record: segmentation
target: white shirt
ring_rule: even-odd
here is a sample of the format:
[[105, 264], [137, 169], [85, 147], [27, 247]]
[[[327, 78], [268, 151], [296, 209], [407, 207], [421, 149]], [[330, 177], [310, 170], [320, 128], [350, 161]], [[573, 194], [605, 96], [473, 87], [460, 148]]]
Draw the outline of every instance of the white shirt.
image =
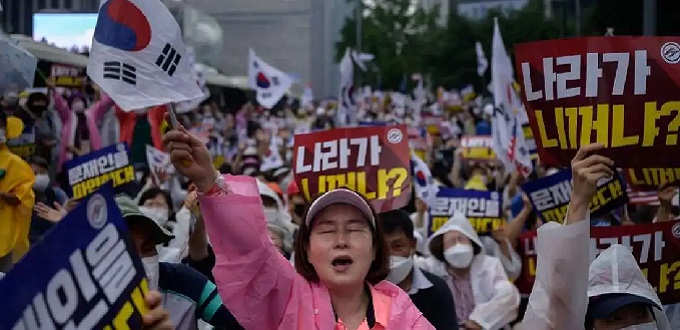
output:
[[413, 273], [412, 284], [410, 289], [408, 293], [410, 295], [416, 294], [420, 290], [427, 289], [433, 286], [433, 285], [427, 278], [419, 267], [414, 265], [413, 269]]

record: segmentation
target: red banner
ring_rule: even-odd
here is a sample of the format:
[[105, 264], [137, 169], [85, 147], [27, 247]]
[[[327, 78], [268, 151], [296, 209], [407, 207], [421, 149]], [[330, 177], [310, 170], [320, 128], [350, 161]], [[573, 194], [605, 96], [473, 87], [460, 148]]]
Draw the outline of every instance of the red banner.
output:
[[629, 168], [660, 167], [680, 167], [680, 159], [674, 152], [678, 149], [680, 128], [680, 37], [588, 37], [545, 41], [520, 44], [515, 47], [516, 68], [523, 86], [522, 99], [526, 106], [542, 163], [552, 166], [569, 166], [571, 160], [580, 146], [596, 142], [604, 144], [607, 148], [600, 153], [613, 159], [618, 167]]
[[403, 207], [409, 202], [412, 183], [410, 172], [410, 156], [407, 130], [405, 124], [396, 126], [374, 126], [338, 129], [307, 134], [295, 135], [293, 167], [296, 182], [308, 201], [325, 192], [340, 187], [347, 187], [361, 194], [369, 200], [377, 212], [383, 212]]
[[[590, 247], [592, 256], [604, 250], [613, 244], [622, 244], [630, 247], [635, 258], [650, 284], [654, 287], [663, 304], [671, 304], [680, 302], [680, 242], [680, 221], [676, 221], [628, 226], [600, 227], [591, 227], [591, 238]], [[521, 293], [530, 294], [536, 274], [536, 231], [521, 234], [519, 247], [523, 263], [522, 273], [515, 283]]]
[[657, 190], [661, 185], [670, 184], [676, 185], [680, 184], [680, 168], [639, 168], [637, 169], [624, 169], [623, 172], [625, 174], [626, 182], [633, 188], [641, 190]]

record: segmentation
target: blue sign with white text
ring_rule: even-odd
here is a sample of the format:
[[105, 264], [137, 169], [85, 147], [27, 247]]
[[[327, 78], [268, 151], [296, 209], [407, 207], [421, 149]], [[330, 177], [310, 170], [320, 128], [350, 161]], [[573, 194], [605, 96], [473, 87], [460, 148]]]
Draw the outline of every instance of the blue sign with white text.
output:
[[[537, 215], [544, 223], [552, 221], [562, 223], [566, 216], [572, 192], [572, 176], [571, 169], [564, 169], [552, 175], [536, 180], [529, 181], [521, 186], [523, 192], [527, 194], [532, 204]], [[628, 200], [625, 183], [622, 179], [621, 175], [617, 172], [613, 177], [604, 179], [598, 182], [598, 189], [593, 198], [590, 205], [591, 216], [596, 217], [610, 213], [612, 211], [625, 205]]]
[[430, 222], [428, 226], [428, 236], [430, 236], [435, 232], [453, 216], [455, 212], [461, 212], [467, 217], [471, 224], [478, 234], [483, 235], [489, 234], [491, 231], [502, 227], [504, 220], [502, 209], [502, 202], [500, 194], [495, 191], [484, 191], [450, 188], [440, 188], [436, 198], [429, 210], [430, 214]]
[[118, 143], [73, 159], [65, 163], [65, 167], [68, 178], [69, 188], [69, 196], [75, 199], [80, 199], [85, 197], [95, 191], [110, 180], [117, 191], [124, 191], [125, 186], [134, 183], [136, 178], [133, 165], [130, 161], [128, 154], [128, 146], [124, 143]]
[[113, 188], [108, 184], [86, 198], [37, 244], [27, 254], [0, 282], [0, 330], [11, 329], [141, 329], [141, 316], [147, 309], [143, 298], [148, 290], [144, 268], [130, 239], [128, 229], [114, 200]]

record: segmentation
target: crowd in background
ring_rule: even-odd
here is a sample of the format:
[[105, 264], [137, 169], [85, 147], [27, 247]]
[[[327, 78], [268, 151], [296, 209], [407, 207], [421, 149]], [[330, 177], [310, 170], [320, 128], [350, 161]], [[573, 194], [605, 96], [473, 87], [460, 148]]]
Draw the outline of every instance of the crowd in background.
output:
[[[0, 167], [17, 180], [33, 175], [35, 179], [30, 189], [35, 196], [29, 228], [16, 221], [0, 221], [0, 271], [7, 272], [32, 244], [36, 243], [77, 204], [66, 195], [68, 184], [64, 169], [65, 162], [119, 142], [127, 142], [136, 176], [136, 186], [117, 200], [124, 215], [142, 215], [154, 221], [137, 220], [128, 222], [153, 287], [189, 298], [189, 302], [166, 306], [172, 317], [183, 316], [174, 322], [179, 329], [191, 329], [199, 319], [218, 328], [235, 329], [242, 328], [224, 305], [217, 291], [213, 275], [216, 259], [200, 209], [195, 185], [187, 177], [148, 165], [146, 145], [165, 151], [163, 136], [169, 129], [165, 116], [169, 107], [161, 106], [129, 112], [118, 109], [112, 100], [95, 86], [93, 97], [77, 92], [64, 93], [49, 83], [48, 90], [23, 94], [7, 92], [0, 99], [0, 132], [10, 131], [11, 117], [20, 119], [23, 125], [21, 135], [4, 140], [7, 148], [0, 151]], [[418, 151], [440, 186], [500, 192], [503, 196], [506, 225], [485, 236], [477, 235], [465, 217], [454, 217], [429, 238], [427, 233], [428, 209], [425, 202], [414, 197], [406, 208], [378, 215], [391, 259], [388, 280], [400, 286], [436, 329], [499, 329], [521, 320], [527, 301], [510, 282], [520, 276], [522, 264], [518, 251], [518, 236], [525, 231], [534, 230], [542, 225], [519, 186], [526, 180], [533, 180], [556, 172], [558, 168], [546, 168], [537, 163], [534, 172], [526, 179], [516, 172], [506, 173], [500, 163], [467, 161], [461, 157], [460, 140], [465, 135], [490, 135], [493, 110], [472, 99], [452, 108], [433, 100], [420, 105], [418, 110], [396, 103], [388, 91], [361, 97], [357, 103], [358, 119], [362, 122], [401, 123], [417, 127], [424, 112], [441, 117], [437, 129], [427, 132], [427, 145]], [[291, 169], [294, 135], [334, 128], [337, 104], [330, 100], [293, 106], [286, 104], [275, 110], [268, 110], [249, 102], [236, 109], [223, 109], [208, 99], [196, 110], [179, 115], [180, 124], [203, 141], [219, 173], [256, 177], [270, 238], [280, 253], [293, 264], [296, 238], [309, 206], [295, 182]], [[659, 205], [627, 205], [624, 209], [601, 218], [590, 218], [591, 225], [612, 226], [672, 220], [680, 213], [670, 202], [678, 191], [672, 188], [659, 191]], [[9, 196], [0, 189], [0, 204], [21, 205], [23, 196]], [[0, 219], [19, 219], [22, 215], [5, 208], [0, 208]], [[453, 271], [445, 265], [469, 270], [465, 272]], [[7, 151], [15, 154], [10, 165]], [[27, 165], [18, 164], [17, 158], [23, 158]]]

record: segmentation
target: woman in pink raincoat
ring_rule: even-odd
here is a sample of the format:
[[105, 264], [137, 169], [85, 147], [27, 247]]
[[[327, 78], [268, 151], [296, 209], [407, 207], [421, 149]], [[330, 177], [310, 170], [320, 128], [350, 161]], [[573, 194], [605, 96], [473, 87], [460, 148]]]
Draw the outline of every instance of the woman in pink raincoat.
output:
[[295, 249], [295, 268], [277, 250], [269, 238], [257, 184], [254, 178], [235, 176], [220, 177], [214, 168], [205, 145], [182, 127], [165, 134], [164, 142], [178, 171], [193, 181], [201, 193], [200, 207], [216, 257], [216, 264], [213, 270], [219, 293], [225, 305], [245, 329], [342, 329], [434, 329], [410, 300], [409, 296], [395, 285], [383, 280], [389, 272], [388, 254], [384, 246], [383, 235], [373, 210], [363, 197], [348, 189], [337, 189], [323, 195], [312, 203], [300, 228]]

